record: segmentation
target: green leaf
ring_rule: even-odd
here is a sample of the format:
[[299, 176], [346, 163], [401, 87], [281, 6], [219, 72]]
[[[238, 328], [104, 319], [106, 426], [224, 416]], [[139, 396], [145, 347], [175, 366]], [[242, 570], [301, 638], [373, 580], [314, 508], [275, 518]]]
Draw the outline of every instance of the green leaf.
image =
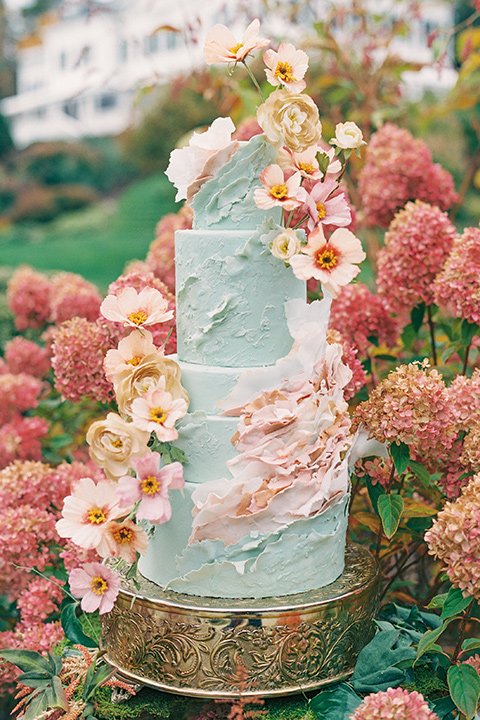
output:
[[462, 651], [466, 651], [475, 649], [480, 648], [480, 640], [475, 638], [467, 638], [462, 644]]
[[401, 475], [407, 468], [409, 464], [410, 460], [410, 451], [408, 445], [402, 442], [398, 443], [394, 442], [389, 446], [389, 451], [398, 474]]
[[40, 691], [28, 704], [27, 708], [24, 715], [22, 716], [22, 720], [37, 720], [38, 716], [45, 712], [48, 707], [47, 697], [44, 691]]
[[435, 644], [437, 640], [444, 631], [451, 620], [450, 619], [444, 621], [440, 626], [434, 629], [426, 631], [423, 635], [421, 639], [418, 644], [416, 661], [423, 655], [431, 650]]
[[69, 705], [67, 696], [65, 690], [62, 685], [60, 678], [57, 676], [52, 677], [52, 687], [54, 698], [54, 702], [55, 704], [51, 707], [59, 707], [66, 711], [67, 711]]
[[325, 174], [328, 168], [330, 163], [330, 159], [326, 152], [318, 152], [317, 155], [317, 159], [319, 167], [320, 173], [321, 171], [324, 175]]
[[423, 485], [428, 486], [430, 483], [430, 474], [422, 464], [413, 460], [409, 460], [408, 465], [413, 472], [415, 473]]
[[472, 597], [464, 598], [462, 592], [459, 588], [455, 588], [451, 587], [449, 591], [442, 610], [441, 617], [442, 620], [456, 616], [457, 616], [470, 605], [472, 601]]
[[68, 640], [75, 644], [79, 644], [91, 648], [97, 648], [98, 644], [95, 640], [85, 634], [80, 620], [76, 616], [76, 609], [79, 603], [77, 602], [72, 602], [64, 606], [61, 615], [61, 625]]
[[19, 649], [5, 649], [0, 651], [0, 657], [12, 663], [24, 672], [32, 671], [45, 672], [51, 675], [51, 666], [47, 659], [35, 651]]
[[449, 688], [451, 697], [456, 706], [467, 718], [467, 720], [471, 720], [475, 717], [478, 702], [480, 695], [480, 676], [474, 667], [464, 663], [459, 665], [452, 665], [447, 672], [447, 681]]
[[400, 635], [400, 630], [378, 632], [359, 654], [354, 673], [351, 679], [351, 683], [356, 691], [361, 693], [376, 692], [380, 690], [385, 690], [389, 687], [395, 687], [405, 680], [405, 670], [396, 667], [401, 661], [415, 658], [415, 651], [410, 647], [395, 647]]
[[347, 720], [355, 710], [361, 703], [362, 699], [353, 691], [349, 685], [345, 683], [341, 683], [332, 688], [323, 691], [310, 700], [309, 707], [320, 720]]
[[477, 333], [480, 328], [478, 324], [474, 322], [472, 323], [464, 319], [461, 326], [461, 337], [462, 341], [465, 346], [469, 346], [471, 343], [473, 338]]
[[434, 711], [436, 712], [440, 720], [454, 720], [452, 713], [453, 710], [455, 710], [455, 705], [449, 696], [446, 696], [439, 699], [433, 700], [432, 703]]
[[95, 661], [89, 668], [86, 674], [83, 691], [82, 698], [86, 703], [97, 689], [100, 686], [110, 678], [115, 671], [113, 667], [107, 664], [101, 665], [97, 671]]
[[371, 479], [367, 476], [367, 489], [368, 493], [374, 512], [378, 514], [378, 498], [386, 493], [384, 489], [378, 482], [374, 485], [372, 484]]
[[386, 537], [390, 539], [395, 533], [399, 525], [404, 507], [403, 497], [398, 494], [380, 495], [378, 499], [378, 512], [381, 519]]
[[436, 609], [443, 608], [445, 601], [447, 597], [448, 593], [442, 593], [432, 598], [432, 599], [427, 607], [429, 609]]
[[46, 672], [28, 671], [29, 672], [21, 673], [16, 679], [16, 681], [28, 687], [35, 688], [46, 688], [51, 684], [52, 676], [51, 674]]
[[411, 322], [414, 329], [417, 334], [423, 322], [424, 317], [426, 308], [425, 303], [421, 303], [413, 308], [411, 312]]
[[411, 323], [404, 327], [401, 336], [402, 342], [405, 348], [408, 349], [412, 346], [414, 341], [416, 340], [417, 334], [412, 324]]

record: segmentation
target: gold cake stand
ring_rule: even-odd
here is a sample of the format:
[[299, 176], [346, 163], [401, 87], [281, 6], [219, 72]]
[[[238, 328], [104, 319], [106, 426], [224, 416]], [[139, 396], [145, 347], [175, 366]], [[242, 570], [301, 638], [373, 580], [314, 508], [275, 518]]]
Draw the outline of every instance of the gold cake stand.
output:
[[281, 597], [257, 599], [224, 599], [192, 596], [167, 591], [142, 578], [140, 591], [132, 583], [123, 579], [120, 593], [113, 611], [102, 616], [102, 639], [107, 659], [125, 678], [163, 691], [203, 698], [224, 698], [284, 695], [307, 691], [344, 679], [352, 673], [359, 652], [374, 635], [374, 618], [378, 604], [378, 566], [369, 551], [358, 545], [347, 545], [345, 571], [334, 583], [318, 590]]

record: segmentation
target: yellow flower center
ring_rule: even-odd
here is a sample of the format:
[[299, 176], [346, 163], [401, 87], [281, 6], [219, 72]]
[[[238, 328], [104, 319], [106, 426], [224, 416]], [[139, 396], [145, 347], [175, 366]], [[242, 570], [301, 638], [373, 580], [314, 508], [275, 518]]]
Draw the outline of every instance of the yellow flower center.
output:
[[112, 533], [115, 540], [118, 544], [130, 544], [134, 538], [134, 534], [131, 528], [123, 526], [125, 527], [120, 527]]
[[309, 175], [313, 174], [315, 170], [314, 166], [311, 164], [303, 162], [300, 162], [298, 166], [300, 170]]
[[146, 478], [140, 481], [140, 485], [142, 492], [146, 495], [154, 496], [158, 492], [160, 488], [160, 484], [158, 481], [157, 477], [153, 476], [147, 476]]
[[274, 73], [275, 77], [281, 81], [286, 83], [288, 82], [295, 81], [295, 77], [293, 75], [293, 68], [289, 63], [285, 62], [278, 62], [276, 69]]
[[322, 248], [316, 253], [315, 260], [316, 264], [320, 266], [323, 270], [330, 270], [334, 268], [338, 263], [338, 256], [334, 249], [327, 246]]
[[91, 524], [95, 524], [97, 525], [106, 522], [106, 516], [102, 508], [94, 506], [89, 509], [87, 514], [88, 520]]
[[91, 579], [91, 590], [94, 594], [99, 595], [104, 595], [108, 589], [108, 584], [102, 577], [98, 576]]
[[138, 366], [141, 362], [143, 358], [142, 356], [135, 356], [128, 360], [127, 360], [126, 364], [129, 364], [133, 366]]
[[285, 199], [288, 195], [288, 191], [285, 183], [281, 184], [280, 184], [272, 186], [270, 190], [270, 194], [277, 199], [281, 200]]
[[315, 204], [318, 212], [318, 220], [324, 219], [326, 216], [326, 209], [323, 203], [319, 202]]
[[146, 322], [148, 318], [148, 314], [144, 310], [140, 309], [139, 311], [133, 312], [128, 315], [128, 319], [134, 324], [138, 326], [142, 325]]
[[238, 42], [238, 43], [231, 48], [230, 47], [230, 51], [232, 54], [236, 54], [241, 47], [243, 47], [243, 43], [242, 42]]
[[114, 448], [118, 449], [122, 449], [123, 447], [123, 441], [119, 438], [115, 438], [117, 439], [112, 440], [111, 444]]
[[150, 419], [154, 422], [161, 424], [164, 422], [167, 416], [166, 412], [160, 407], [156, 408], [152, 408], [150, 411]]

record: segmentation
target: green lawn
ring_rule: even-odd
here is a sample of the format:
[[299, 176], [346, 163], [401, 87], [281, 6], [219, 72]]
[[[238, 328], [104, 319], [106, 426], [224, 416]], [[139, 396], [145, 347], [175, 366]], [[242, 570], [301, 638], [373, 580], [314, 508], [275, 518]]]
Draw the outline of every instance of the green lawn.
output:
[[164, 214], [175, 211], [174, 195], [175, 191], [163, 173], [135, 182], [116, 201], [108, 200], [97, 206], [67, 214], [49, 223], [14, 226], [0, 233], [0, 267], [13, 268], [22, 264], [28, 264], [40, 270], [63, 270], [77, 273], [98, 286], [102, 291], [121, 274], [127, 262], [135, 258], [143, 260], [154, 237], [155, 226]]

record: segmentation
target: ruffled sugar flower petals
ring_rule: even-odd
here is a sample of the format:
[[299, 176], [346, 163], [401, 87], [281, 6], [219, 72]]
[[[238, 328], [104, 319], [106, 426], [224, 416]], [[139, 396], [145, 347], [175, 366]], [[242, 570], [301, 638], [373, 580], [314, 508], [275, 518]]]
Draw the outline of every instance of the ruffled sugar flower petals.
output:
[[336, 194], [332, 196], [337, 187], [336, 180], [324, 181], [326, 182], [317, 181], [308, 192], [304, 187], [300, 188], [297, 194], [297, 199], [303, 203], [308, 214], [309, 218], [307, 225], [309, 230], [313, 230], [315, 226], [320, 224], [331, 225], [338, 227], [345, 227], [349, 225], [352, 219], [350, 207], [345, 197], [345, 193]]
[[279, 89], [274, 91], [258, 109], [257, 114], [257, 119], [267, 138], [275, 146], [280, 148], [284, 145], [293, 152], [301, 152], [312, 146], [317, 146], [321, 138], [322, 130], [318, 109], [311, 97], [305, 94], [291, 93], [285, 90]]
[[333, 297], [337, 296], [342, 286], [346, 285], [361, 271], [357, 265], [365, 259], [366, 255], [363, 250], [359, 239], [348, 230], [342, 228], [335, 230], [327, 243], [322, 228], [318, 226], [309, 236], [307, 245], [301, 248], [301, 252], [290, 259], [290, 263], [296, 277], [302, 280], [307, 280], [313, 277], [321, 282], [323, 289], [328, 291]]
[[152, 354], [164, 355], [154, 345], [151, 333], [148, 331], [133, 330], [128, 336], [120, 341], [117, 349], [112, 349], [107, 352], [104, 362], [104, 369], [106, 377], [110, 382], [114, 383], [115, 379], [125, 371], [132, 371], [148, 356]]
[[259, 38], [260, 20], [254, 19], [247, 28], [244, 33], [241, 41], [238, 41], [230, 30], [225, 26], [221, 24], [216, 24], [211, 28], [206, 37], [204, 49], [205, 62], [209, 65], [217, 63], [225, 63], [242, 61], [251, 52], [256, 49], [260, 49], [265, 47], [270, 43], [270, 39]]
[[339, 148], [344, 149], [355, 149], [367, 144], [363, 139], [363, 133], [354, 122], [349, 121], [344, 123], [338, 123], [335, 128], [335, 137], [330, 142]]
[[136, 473], [136, 477], [126, 476], [120, 478], [117, 491], [117, 496], [122, 504], [134, 504], [140, 501], [137, 511], [137, 520], [145, 519], [154, 524], [158, 524], [168, 521], [171, 516], [171, 508], [168, 495], [169, 489], [176, 489], [184, 487], [183, 468], [180, 462], [169, 463], [160, 469], [161, 457], [159, 453], [153, 452], [133, 460], [132, 465]]
[[398, 687], [396, 688], [389, 688], [385, 691], [380, 691], [367, 696], [350, 717], [351, 720], [439, 720], [438, 715], [429, 708], [428, 704], [422, 695], [415, 691], [410, 692], [402, 688]]
[[308, 56], [303, 50], [298, 50], [290, 43], [282, 43], [279, 47], [277, 52], [271, 49], [266, 51], [262, 57], [267, 67], [265, 71], [268, 80], [271, 85], [276, 86], [281, 85], [291, 92], [298, 93], [305, 89], [306, 84], [303, 79], [308, 67]]
[[180, 366], [171, 358], [153, 354], [145, 357], [144, 361], [130, 371], [126, 371], [119, 376], [116, 386], [116, 396], [119, 412], [130, 416], [132, 403], [135, 398], [140, 397], [153, 387], [159, 388], [171, 394], [174, 399], [182, 398], [188, 403], [190, 398], [180, 382], [181, 375]]
[[131, 407], [131, 416], [134, 424], [141, 430], [148, 431], [149, 433], [153, 431], [161, 442], [168, 442], [174, 440], [178, 437], [178, 433], [174, 426], [176, 421], [187, 413], [188, 403], [182, 398], [174, 399], [171, 394], [158, 387], [152, 387], [143, 395], [133, 400]]
[[106, 524], [104, 530], [104, 535], [105, 541], [109, 548], [109, 555], [122, 558], [126, 563], [134, 563], [136, 559], [137, 553], [145, 554], [148, 544], [148, 537], [143, 529], [130, 520], [124, 520], [123, 522], [111, 521]]
[[93, 479], [86, 477], [80, 479], [74, 488], [72, 494], [65, 498], [62, 513], [62, 517], [56, 524], [57, 533], [63, 538], [69, 538], [77, 545], [85, 549], [94, 549], [103, 557], [109, 556], [110, 552], [104, 535], [106, 523], [128, 513], [124, 508], [120, 508], [119, 502], [116, 496], [116, 484], [108, 481], [101, 481], [96, 484]]
[[254, 200], [257, 207], [264, 209], [268, 209], [278, 206], [282, 206], [286, 211], [290, 211], [299, 206], [301, 202], [295, 198], [300, 188], [301, 177], [300, 173], [296, 173], [286, 180], [283, 171], [278, 165], [274, 164], [265, 168], [260, 175], [260, 180], [263, 186], [262, 188], [257, 188], [254, 193]]
[[301, 244], [300, 240], [297, 234], [293, 229], [287, 228], [282, 231], [273, 241], [271, 251], [273, 256], [286, 262], [289, 262], [290, 258], [294, 255], [300, 252]]
[[81, 568], [77, 568], [71, 571], [69, 577], [70, 590], [74, 596], [82, 598], [81, 603], [81, 607], [84, 612], [93, 612], [98, 610], [100, 615], [112, 610], [120, 589], [120, 579], [113, 571], [99, 563], [94, 562], [92, 563], [87, 563]]
[[215, 119], [211, 126], [204, 133], [193, 133], [188, 146], [173, 150], [170, 156], [170, 160], [165, 174], [177, 189], [176, 202], [185, 198], [189, 204], [194, 195], [207, 180], [213, 177], [222, 166], [232, 157], [239, 147], [238, 141], [230, 138], [235, 129], [234, 124], [230, 117], [224, 118], [220, 117]]
[[131, 457], [139, 456], [148, 451], [147, 443], [150, 437], [150, 432], [136, 426], [132, 423], [127, 422], [115, 413], [108, 413], [106, 419], [94, 422], [87, 431], [86, 439], [89, 446], [90, 457], [96, 464], [103, 468], [106, 475], [111, 479], [116, 479], [127, 473], [130, 467], [130, 461]]
[[147, 287], [138, 292], [133, 287], [126, 287], [117, 295], [108, 295], [102, 303], [100, 310], [103, 316], [110, 321], [121, 323], [126, 327], [138, 328], [170, 320], [173, 316], [173, 311], [168, 311], [168, 302], [159, 291], [153, 288]]

